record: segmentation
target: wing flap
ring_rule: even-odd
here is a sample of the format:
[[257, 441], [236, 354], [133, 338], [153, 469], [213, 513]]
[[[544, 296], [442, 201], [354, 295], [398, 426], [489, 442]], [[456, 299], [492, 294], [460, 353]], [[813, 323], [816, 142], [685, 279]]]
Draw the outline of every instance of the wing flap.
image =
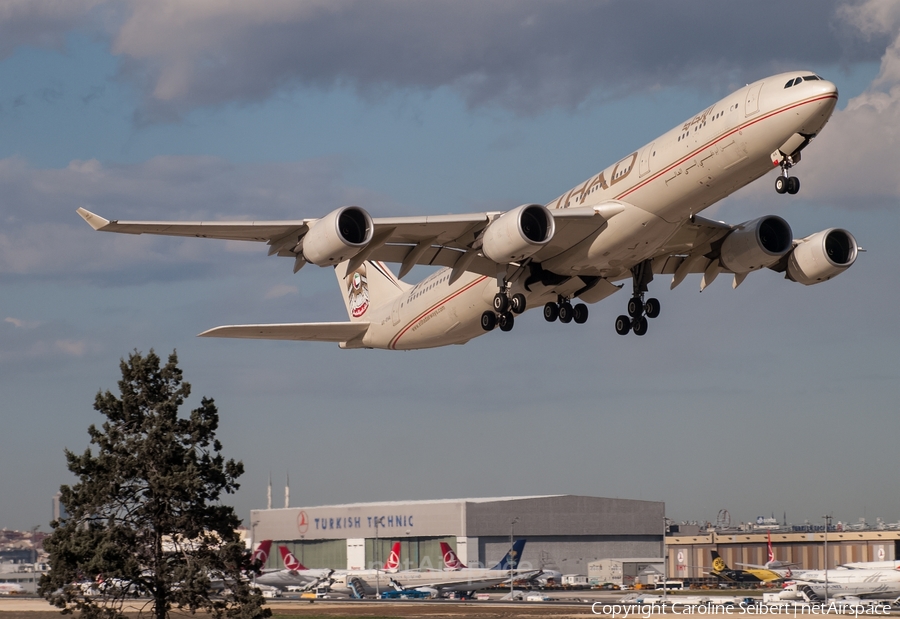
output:
[[361, 336], [367, 331], [370, 323], [366, 322], [327, 322], [323, 323], [292, 323], [276, 324], [232, 325], [216, 327], [200, 333], [197, 337], [212, 337], [254, 339], [308, 341], [335, 342], [345, 342]]

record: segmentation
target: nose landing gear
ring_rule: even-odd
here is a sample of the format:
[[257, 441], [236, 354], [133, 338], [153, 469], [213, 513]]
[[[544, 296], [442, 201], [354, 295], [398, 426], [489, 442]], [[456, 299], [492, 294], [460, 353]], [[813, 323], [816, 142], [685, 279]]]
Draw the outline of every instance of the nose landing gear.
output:
[[789, 169], [794, 166], [795, 161], [790, 157], [785, 157], [780, 164], [782, 171], [781, 176], [777, 177], [775, 181], [775, 189], [777, 193], [782, 194], [787, 193], [793, 195], [798, 193], [800, 188], [800, 183], [799, 178], [790, 176]]

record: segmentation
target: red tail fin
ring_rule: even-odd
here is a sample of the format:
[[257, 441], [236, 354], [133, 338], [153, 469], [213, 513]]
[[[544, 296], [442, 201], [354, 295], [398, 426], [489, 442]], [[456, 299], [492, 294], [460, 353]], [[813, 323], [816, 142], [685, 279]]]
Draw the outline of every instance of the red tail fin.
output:
[[272, 540], [262, 540], [251, 556], [251, 563], [258, 563], [264, 566], [268, 559], [272, 543]]
[[767, 542], [768, 550], [768, 562], [774, 562], [775, 558], [771, 538], [771, 532], [769, 531], [767, 532], [768, 544]]
[[466, 567], [460, 560], [451, 547], [446, 542], [440, 542], [440, 546], [443, 558], [445, 568], [449, 570], [456, 570], [465, 569]]
[[401, 545], [399, 541], [398, 541], [393, 544], [392, 549], [383, 567], [383, 570], [397, 570], [400, 565], [400, 551]]
[[286, 569], [294, 571], [302, 571], [308, 569], [301, 564], [287, 547], [283, 546], [278, 546]]

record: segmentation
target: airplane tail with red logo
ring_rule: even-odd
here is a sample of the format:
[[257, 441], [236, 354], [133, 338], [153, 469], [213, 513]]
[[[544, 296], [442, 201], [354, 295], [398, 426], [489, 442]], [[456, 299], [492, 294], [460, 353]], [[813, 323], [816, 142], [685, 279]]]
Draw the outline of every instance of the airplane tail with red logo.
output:
[[250, 560], [251, 564], [255, 563], [261, 566], [267, 563], [272, 543], [272, 540], [262, 540], [252, 554]]
[[775, 559], [771, 538], [771, 531], [767, 531], [767, 537], [768, 557], [767, 564], [771, 564], [774, 563]]
[[401, 543], [397, 540], [393, 545], [390, 553], [382, 569], [385, 571], [396, 571], [400, 566], [400, 557]]
[[466, 565], [461, 562], [461, 561], [451, 547], [445, 542], [440, 542], [440, 546], [442, 554], [445, 569], [456, 571], [454, 570], [466, 569]]
[[345, 261], [335, 266], [335, 273], [342, 291], [346, 308], [351, 322], [368, 320], [367, 312], [370, 306], [377, 307], [385, 304], [413, 287], [396, 278], [392, 272], [381, 262], [365, 261], [354, 269], [350, 269], [351, 261]]
[[286, 569], [293, 571], [302, 571], [307, 569], [303, 564], [299, 562], [290, 550], [284, 546], [278, 546]]

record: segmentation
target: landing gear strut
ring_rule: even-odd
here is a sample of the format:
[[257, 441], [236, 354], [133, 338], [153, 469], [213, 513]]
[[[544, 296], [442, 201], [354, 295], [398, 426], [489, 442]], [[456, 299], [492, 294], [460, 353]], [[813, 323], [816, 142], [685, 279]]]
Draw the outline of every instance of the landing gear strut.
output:
[[660, 313], [660, 302], [655, 298], [650, 298], [645, 301], [644, 297], [648, 290], [648, 284], [654, 279], [650, 260], [645, 260], [631, 269], [633, 281], [633, 294], [627, 305], [627, 315], [618, 316], [615, 323], [616, 332], [620, 335], [625, 335], [632, 331], [639, 336], [646, 335], [648, 328], [648, 318], [657, 318]]
[[793, 195], [798, 193], [800, 188], [800, 183], [799, 178], [790, 176], [789, 170], [795, 163], [791, 157], [785, 157], [780, 164], [782, 171], [781, 176], [777, 177], [775, 183], [775, 188], [777, 193], [782, 194], [787, 193]]
[[583, 303], [579, 303], [573, 306], [568, 299], [560, 296], [557, 303], [549, 302], [544, 306], [544, 318], [549, 322], [553, 322], [558, 318], [562, 323], [566, 324], [573, 321], [577, 324], [582, 324], [586, 322], [589, 314], [587, 306]]
[[526, 308], [526, 297], [520, 293], [509, 295], [509, 284], [504, 282], [500, 292], [495, 295], [492, 301], [493, 312], [489, 311], [485, 311], [482, 315], [481, 320], [481, 326], [486, 331], [491, 331], [495, 326], [499, 326], [502, 331], [506, 332], [511, 331], [514, 325], [514, 315], [523, 313]]

